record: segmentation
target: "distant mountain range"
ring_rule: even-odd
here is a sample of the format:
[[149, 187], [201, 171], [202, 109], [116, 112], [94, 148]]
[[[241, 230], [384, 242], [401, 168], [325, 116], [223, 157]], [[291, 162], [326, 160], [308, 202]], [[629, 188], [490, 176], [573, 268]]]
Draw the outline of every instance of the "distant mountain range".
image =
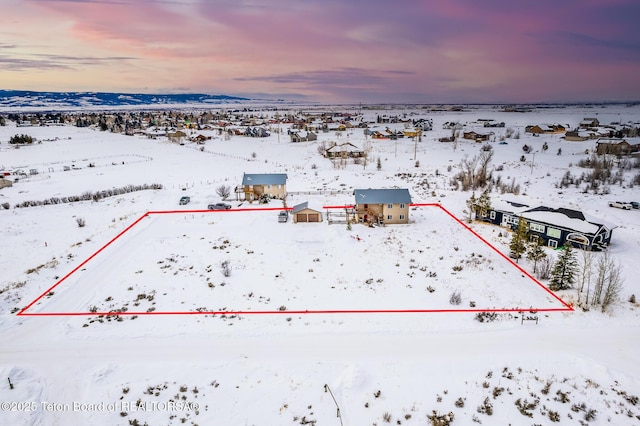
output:
[[245, 102], [251, 99], [224, 95], [192, 94], [142, 94], [95, 92], [45, 92], [10, 90], [0, 90], [0, 108], [32, 108], [45, 109], [49, 107], [53, 109], [68, 108], [139, 106], [188, 105], [197, 105], [201, 106]]

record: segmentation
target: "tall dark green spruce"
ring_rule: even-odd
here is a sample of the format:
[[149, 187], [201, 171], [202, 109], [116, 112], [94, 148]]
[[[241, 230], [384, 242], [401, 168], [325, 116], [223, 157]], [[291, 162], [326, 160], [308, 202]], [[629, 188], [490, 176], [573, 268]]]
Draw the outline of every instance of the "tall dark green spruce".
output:
[[554, 265], [551, 275], [551, 279], [549, 289], [553, 291], [562, 290], [571, 288], [575, 280], [576, 275], [578, 271], [578, 264], [575, 253], [570, 243], [567, 243]]
[[527, 220], [523, 217], [519, 217], [518, 225], [512, 235], [510, 246], [510, 250], [511, 252], [510, 256], [518, 261], [518, 260], [527, 249], [527, 242], [529, 229], [529, 225]]

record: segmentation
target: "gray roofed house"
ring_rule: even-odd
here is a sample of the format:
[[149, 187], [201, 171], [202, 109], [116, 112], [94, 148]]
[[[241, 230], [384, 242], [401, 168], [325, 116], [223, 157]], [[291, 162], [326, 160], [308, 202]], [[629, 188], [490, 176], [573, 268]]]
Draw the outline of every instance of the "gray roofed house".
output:
[[249, 174], [245, 173], [240, 187], [236, 187], [235, 193], [239, 199], [241, 194], [243, 194], [245, 200], [251, 202], [259, 199], [264, 193], [272, 198], [283, 199], [286, 197], [286, 186], [287, 174]]
[[358, 189], [354, 190], [356, 215], [359, 222], [370, 224], [387, 224], [408, 223], [409, 213], [409, 207], [411, 203], [411, 198], [408, 189]]
[[243, 176], [242, 185], [278, 185], [276, 184], [284, 185], [286, 184], [287, 174], [249, 174], [245, 173]]

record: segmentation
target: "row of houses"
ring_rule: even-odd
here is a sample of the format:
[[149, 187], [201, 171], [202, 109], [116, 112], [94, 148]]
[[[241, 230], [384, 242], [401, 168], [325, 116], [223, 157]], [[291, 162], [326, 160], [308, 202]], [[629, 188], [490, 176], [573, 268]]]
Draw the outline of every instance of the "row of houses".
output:
[[[354, 194], [354, 204], [350, 211], [353, 215], [349, 220], [367, 224], [405, 224], [409, 222], [409, 207], [412, 201], [408, 189], [390, 188], [392, 189], [355, 189]], [[287, 174], [252, 174], [244, 173], [241, 184], [235, 188], [236, 200], [254, 202], [266, 196], [270, 198], [285, 200], [287, 193]], [[294, 211], [294, 221], [307, 222], [321, 222], [321, 215], [316, 215], [319, 211], [311, 209], [307, 204]]]
[[[510, 229], [515, 229], [522, 218], [526, 219], [529, 225], [529, 235], [531, 240], [540, 240], [547, 246], [554, 248], [561, 247], [569, 243], [574, 246], [586, 250], [603, 250], [610, 244], [613, 230], [616, 226], [589, 216], [578, 210], [541, 206], [531, 207], [525, 204], [509, 201], [498, 200], [478, 219]], [[350, 222], [372, 225], [403, 224], [409, 223], [410, 207], [412, 200], [408, 189], [398, 188], [372, 189], [354, 189], [353, 205], [345, 207], [347, 218]], [[244, 173], [241, 187], [236, 188], [236, 194], [243, 196], [245, 200], [251, 201], [259, 199], [264, 193], [273, 198], [282, 199], [286, 197], [287, 174], [248, 174]], [[322, 222], [322, 213], [321, 209], [310, 207], [306, 201], [293, 207], [292, 212], [294, 222]]]

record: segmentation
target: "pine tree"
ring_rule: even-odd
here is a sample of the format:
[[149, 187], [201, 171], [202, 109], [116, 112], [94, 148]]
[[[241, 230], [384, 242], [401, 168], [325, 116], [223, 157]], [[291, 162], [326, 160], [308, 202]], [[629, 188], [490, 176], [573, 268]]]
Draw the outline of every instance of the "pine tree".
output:
[[476, 215], [479, 215], [481, 218], [487, 215], [489, 210], [491, 209], [491, 202], [489, 192], [489, 188], [486, 188], [482, 193], [478, 199], [477, 204], [476, 211]]
[[538, 262], [545, 258], [547, 255], [543, 248], [544, 240], [540, 238], [531, 241], [528, 245], [526, 256], [528, 260], [534, 262], [534, 267], [533, 272], [537, 274], [537, 266]]
[[568, 242], [563, 251], [558, 258], [553, 268], [551, 275], [551, 279], [549, 287], [552, 291], [562, 290], [571, 288], [573, 283], [575, 282], [575, 278], [578, 271], [578, 263], [576, 259], [576, 256], [570, 244]]
[[378, 171], [381, 170], [382, 166], [381, 160], [379, 156], [377, 159], [377, 164], [376, 166]]
[[512, 234], [510, 246], [511, 254], [509, 255], [517, 261], [527, 249], [527, 245], [526, 245], [529, 228], [529, 224], [523, 217], [519, 217], [518, 225], [516, 229]]
[[473, 219], [473, 213], [475, 213], [477, 206], [477, 200], [475, 196], [475, 192], [473, 192], [471, 196], [466, 202], [467, 208], [468, 206], [469, 217], [468, 222], [471, 223]]

